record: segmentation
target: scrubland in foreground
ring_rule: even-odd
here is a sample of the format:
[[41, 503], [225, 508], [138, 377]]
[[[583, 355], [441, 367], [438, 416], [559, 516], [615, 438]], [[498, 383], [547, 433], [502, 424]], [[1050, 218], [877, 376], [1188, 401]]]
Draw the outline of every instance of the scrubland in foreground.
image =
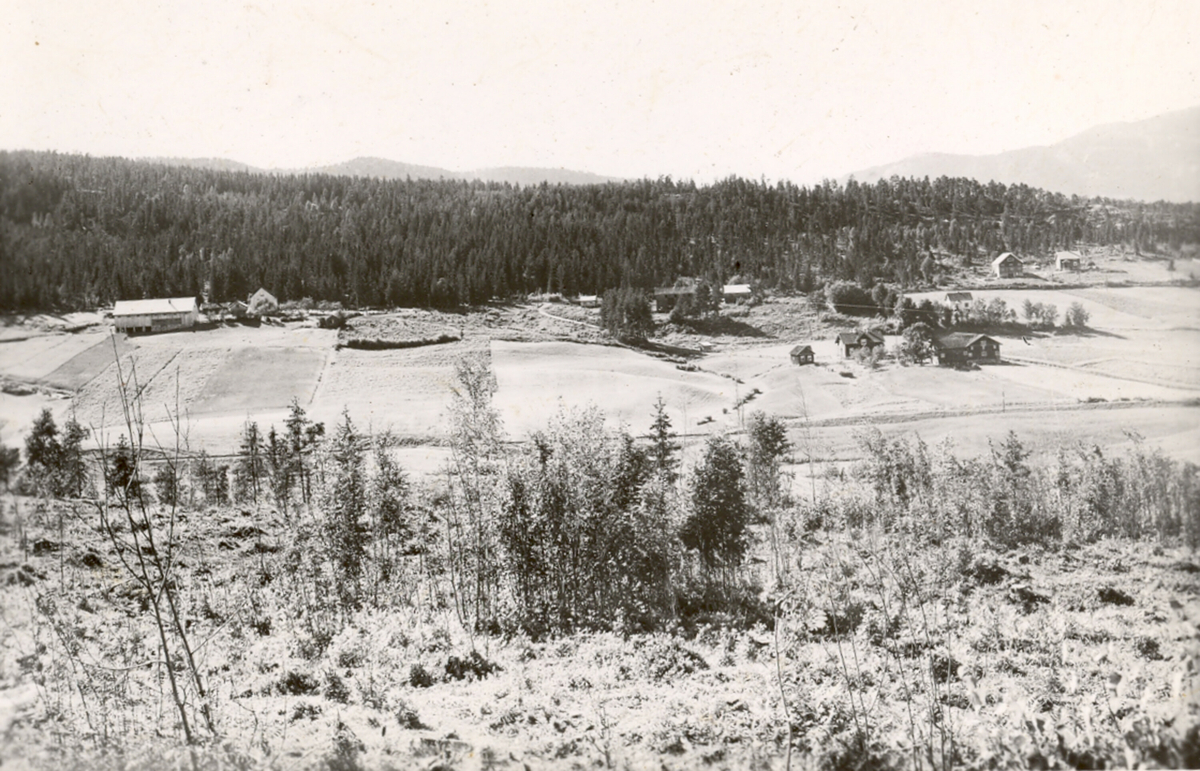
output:
[[[323, 433], [297, 409], [279, 433], [243, 452], [229, 472], [137, 446], [110, 450], [84, 498], [11, 498], [4, 510], [0, 728], [7, 767], [241, 768], [1080, 767], [1200, 765], [1200, 563], [1200, 483], [1194, 467], [1139, 448], [1117, 457], [1095, 447], [1066, 446], [1035, 464], [1016, 435], [998, 439], [977, 459], [869, 432], [860, 437], [864, 462], [821, 479], [811, 502], [790, 500], [780, 473], [789, 451], [782, 424], [766, 415], [753, 415], [743, 447], [715, 436], [692, 469], [679, 468], [669, 420], [659, 411], [649, 445], [607, 430], [598, 413], [563, 413], [520, 448], [500, 445], [489, 372], [477, 360], [459, 366], [451, 466], [442, 480], [417, 486], [394, 463], [386, 438], [363, 439], [348, 416]], [[31, 462], [24, 484], [38, 486], [41, 467]]]

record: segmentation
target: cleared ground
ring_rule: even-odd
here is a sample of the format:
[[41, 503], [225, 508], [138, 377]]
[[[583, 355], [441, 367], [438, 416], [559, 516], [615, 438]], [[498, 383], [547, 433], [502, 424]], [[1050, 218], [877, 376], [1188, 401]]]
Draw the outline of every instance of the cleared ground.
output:
[[[1072, 302], [1081, 301], [1091, 318], [1083, 333], [1000, 337], [1007, 363], [966, 371], [885, 363], [876, 370], [842, 358], [828, 323], [819, 321], [802, 298], [778, 298], [755, 308], [734, 310], [730, 330], [713, 337], [667, 329], [665, 354], [655, 356], [620, 346], [588, 344], [600, 333], [580, 323], [596, 312], [547, 302], [534, 307], [502, 306], [466, 316], [413, 311], [364, 317], [363, 329], [446, 327], [465, 335], [463, 341], [401, 350], [369, 351], [336, 348], [338, 333], [311, 323], [220, 328], [117, 340], [125, 382], [139, 384], [145, 415], [159, 437], [172, 434], [168, 416], [180, 415], [190, 447], [220, 454], [234, 451], [246, 419], [281, 426], [293, 397], [316, 419], [332, 425], [346, 409], [362, 430], [391, 431], [414, 442], [443, 443], [456, 362], [463, 357], [486, 356], [498, 381], [495, 403], [509, 437], [517, 441], [540, 429], [558, 409], [594, 406], [636, 435], [647, 431], [660, 394], [676, 431], [697, 434], [738, 429], [750, 412], [760, 410], [786, 419], [794, 432], [804, 424], [829, 433], [832, 446], [849, 449], [852, 425], [902, 426], [934, 441], [944, 436], [963, 437], [979, 449], [1011, 427], [1039, 434], [1052, 430], [1091, 441], [1121, 439], [1128, 429], [1184, 458], [1197, 456], [1194, 399], [1200, 398], [1200, 290], [1167, 286], [1119, 288], [1093, 286], [1068, 290], [972, 290], [977, 299], [1001, 298], [1018, 312], [1025, 299], [1057, 305], [1061, 315]], [[121, 416], [111, 338], [103, 331], [54, 332], [66, 322], [51, 318], [32, 324], [7, 324], [0, 347], [0, 378], [77, 391], [73, 402], [6, 395], [0, 414], [0, 437], [14, 445], [42, 404], [50, 404], [61, 419], [73, 410], [84, 425], [112, 427]], [[813, 345], [817, 364], [796, 368], [787, 355], [797, 342]], [[1092, 410], [1093, 404], [1141, 401], [1145, 409]], [[1171, 411], [1172, 420], [1146, 419], [1155, 409]], [[703, 343], [711, 350], [703, 355], [688, 355]], [[944, 292], [920, 295], [940, 300]]]
[[[1062, 291], [1032, 290], [973, 290], [973, 297], [987, 301], [999, 298], [1020, 315], [1024, 301], [1056, 305], [1061, 323], [1069, 305], [1079, 302], [1089, 314], [1088, 328], [1080, 331], [1059, 330], [1053, 334], [1037, 334], [1024, 337], [1000, 337], [1004, 357], [1078, 367], [1104, 375], [1181, 388], [1200, 389], [1200, 290], [1180, 287], [1091, 288]], [[942, 300], [943, 292], [912, 295], [916, 299]]]
[[656, 399], [661, 395], [676, 426], [689, 425], [704, 417], [722, 418], [722, 411], [733, 407], [738, 386], [732, 380], [707, 372], [682, 371], [670, 362], [652, 358], [625, 348], [567, 343], [522, 343], [495, 341], [492, 345], [492, 364], [499, 386], [495, 402], [510, 436], [517, 438], [544, 427], [548, 418], [561, 408], [585, 408], [590, 405], [598, 406], [612, 422], [625, 424], [636, 434], [648, 430]]
[[486, 339], [470, 339], [466, 341], [409, 349], [374, 351], [342, 349], [333, 354], [324, 372], [321, 385], [309, 409], [313, 416], [321, 420], [336, 420], [344, 408], [357, 425], [375, 431], [389, 430], [409, 436], [426, 437], [439, 434], [451, 397], [456, 362], [463, 357], [487, 356], [488, 348]]
[[194, 403], [193, 412], [197, 414], [234, 412], [252, 414], [257, 411], [285, 405], [296, 399], [305, 405], [310, 400], [325, 364], [325, 355], [322, 351], [306, 348], [253, 347], [240, 349], [231, 353], [209, 377], [204, 387], [202, 396]]
[[[94, 347], [102, 345], [109, 340], [109, 335], [101, 332], [73, 333], [42, 334], [10, 342], [0, 342], [0, 375], [23, 381], [40, 381], [70, 362], [76, 357]], [[111, 362], [111, 350], [108, 357]]]

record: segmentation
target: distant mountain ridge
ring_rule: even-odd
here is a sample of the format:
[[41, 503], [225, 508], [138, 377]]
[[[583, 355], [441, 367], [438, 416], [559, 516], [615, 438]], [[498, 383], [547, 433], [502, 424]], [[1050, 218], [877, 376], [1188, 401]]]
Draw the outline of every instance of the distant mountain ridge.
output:
[[406, 163], [373, 157], [360, 157], [334, 165], [294, 169], [262, 169], [235, 161], [217, 158], [166, 158], [157, 157], [139, 159], [144, 162], [218, 170], [273, 174], [327, 174], [345, 176], [377, 177], [384, 179], [443, 179], [508, 183], [528, 186], [542, 183], [576, 185], [599, 184], [622, 181], [623, 179], [561, 168], [515, 167], [497, 167], [458, 172], [440, 168]]
[[1019, 183], [1069, 195], [1150, 201], [1200, 202], [1200, 105], [1139, 121], [1101, 125], [1054, 144], [980, 156], [933, 153], [914, 156], [898, 162], [862, 170], [850, 175], [859, 182], [868, 183], [892, 177], [968, 177], [982, 182]]

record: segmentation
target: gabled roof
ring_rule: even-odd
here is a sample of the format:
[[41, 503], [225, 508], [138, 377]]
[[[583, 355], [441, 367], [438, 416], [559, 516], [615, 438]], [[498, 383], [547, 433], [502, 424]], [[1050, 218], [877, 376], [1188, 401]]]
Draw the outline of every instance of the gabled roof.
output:
[[945, 299], [949, 302], [969, 302], [973, 300], [973, 296], [971, 292], [948, 292]]
[[998, 341], [985, 334], [971, 333], [956, 332], [952, 333], [945, 333], [936, 337], [934, 341], [935, 346], [944, 350], [959, 350], [967, 348], [980, 339], [986, 339], [999, 345]]
[[197, 311], [196, 297], [184, 297], [182, 298], [167, 298], [121, 301], [114, 303], [113, 317], [165, 314], [172, 313], [193, 312]]
[[812, 345], [798, 345], [790, 351], [790, 356], [797, 356], [807, 352], [808, 353], [813, 353]]
[[838, 333], [837, 338], [838, 342], [844, 345], [849, 344], [853, 345], [860, 344], [861, 339], [864, 337], [877, 344], [882, 344], [885, 342], [882, 335], [872, 331], [852, 331]]
[[992, 265], [995, 266], [1007, 261], [1011, 259], [1023, 264], [1023, 261], [1018, 258], [1011, 252], [1004, 252], [992, 261]]
[[1079, 261], [1082, 259], [1079, 254], [1071, 251], [1059, 251], [1055, 253], [1056, 261], [1069, 260], [1074, 260]]
[[667, 287], [657, 287], [653, 290], [655, 295], [676, 295], [691, 294], [695, 293], [699, 284], [699, 280], [694, 277], [681, 277], [676, 280], [675, 285]]

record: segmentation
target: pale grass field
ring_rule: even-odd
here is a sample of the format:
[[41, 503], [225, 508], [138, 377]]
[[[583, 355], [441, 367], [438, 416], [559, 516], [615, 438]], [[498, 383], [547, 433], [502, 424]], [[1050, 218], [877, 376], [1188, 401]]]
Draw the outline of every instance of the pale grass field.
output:
[[0, 343], [0, 375], [19, 380], [38, 380], [50, 374], [76, 356], [107, 340], [108, 334], [97, 332], [85, 332], [74, 334], [63, 333], [40, 335], [23, 340]]
[[234, 349], [215, 371], [210, 374], [199, 397], [191, 406], [192, 414], [228, 413], [251, 414], [261, 410], [287, 406], [294, 398], [304, 405], [310, 401], [319, 381], [326, 362], [327, 352], [314, 348], [256, 346]]
[[677, 369], [674, 364], [619, 347], [585, 345], [574, 343], [523, 343], [496, 341], [492, 343], [492, 365], [500, 388], [494, 401], [510, 437], [519, 438], [544, 427], [548, 418], [562, 408], [582, 409], [592, 405], [601, 409], [612, 425], [625, 424], [636, 434], [648, 430], [656, 400], [661, 395], [675, 426], [691, 425], [706, 416], [727, 424], [730, 419], [721, 409], [734, 407], [737, 383], [709, 372], [687, 372]]

